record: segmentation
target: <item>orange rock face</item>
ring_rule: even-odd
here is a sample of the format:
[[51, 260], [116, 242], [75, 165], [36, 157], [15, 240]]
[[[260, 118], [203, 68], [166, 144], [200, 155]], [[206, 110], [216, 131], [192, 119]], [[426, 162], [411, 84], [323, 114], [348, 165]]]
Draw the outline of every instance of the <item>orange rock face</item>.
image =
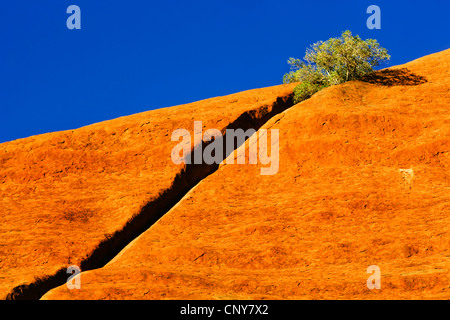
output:
[[[16, 287], [25, 282], [32, 282], [34, 276], [50, 275], [71, 264], [81, 265], [80, 289], [68, 289], [65, 283], [44, 292], [43, 299], [440, 299], [450, 297], [450, 108], [450, 49], [372, 75], [361, 81], [354, 81], [322, 90], [311, 98], [284, 111], [271, 113], [284, 100], [287, 104], [294, 85], [267, 88], [122, 118], [76, 130], [39, 136], [0, 145], [1, 183], [1, 290], [11, 298], [20, 298], [30, 287]], [[228, 159], [168, 206], [168, 210], [130, 241], [120, 245], [97, 263], [83, 265], [107, 237], [118, 238], [118, 233], [151, 199], [165, 196], [162, 190], [174, 190], [177, 175], [186, 167], [171, 162], [170, 151], [177, 143], [169, 139], [175, 128], [192, 130], [193, 120], [203, 121], [204, 129], [233, 127], [240, 116], [249, 111], [256, 124], [265, 123], [260, 129], [279, 130], [279, 169], [274, 175], [261, 175], [262, 164], [230, 164]], [[379, 266], [381, 289], [368, 289], [368, 266]], [[242, 148], [249, 149], [248, 141]]]
[[[171, 150], [178, 142], [171, 141], [171, 133], [180, 127], [191, 131], [195, 120], [202, 121], [203, 126], [223, 130], [241, 118], [256, 122], [266, 121], [277, 108], [285, 108], [293, 89], [293, 85], [284, 85], [267, 88], [252, 90], [228, 96], [214, 98], [194, 103], [151, 111], [100, 123], [70, 131], [51, 133], [0, 144], [0, 296], [5, 297], [19, 286], [9, 298], [21, 297], [28, 284], [45, 279], [70, 265], [97, 267], [103, 263], [90, 258], [99, 245], [112, 238], [148, 205], [155, 201], [171, 187], [177, 175], [184, 169], [183, 165], [174, 165], [171, 159]], [[25, 297], [36, 298], [40, 293], [26, 293]], [[100, 257], [106, 261], [108, 257]], [[114, 241], [113, 246], [119, 245]]]

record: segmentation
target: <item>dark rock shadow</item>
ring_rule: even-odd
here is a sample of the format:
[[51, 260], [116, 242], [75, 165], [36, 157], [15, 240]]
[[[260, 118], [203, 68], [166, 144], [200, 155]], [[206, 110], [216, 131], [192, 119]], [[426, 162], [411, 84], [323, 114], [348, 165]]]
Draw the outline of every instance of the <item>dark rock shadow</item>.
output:
[[422, 84], [428, 81], [425, 77], [415, 74], [411, 72], [406, 68], [399, 69], [388, 69], [371, 72], [371, 73], [366, 75], [359, 79], [361, 81], [379, 85], [388, 86], [414, 86]]

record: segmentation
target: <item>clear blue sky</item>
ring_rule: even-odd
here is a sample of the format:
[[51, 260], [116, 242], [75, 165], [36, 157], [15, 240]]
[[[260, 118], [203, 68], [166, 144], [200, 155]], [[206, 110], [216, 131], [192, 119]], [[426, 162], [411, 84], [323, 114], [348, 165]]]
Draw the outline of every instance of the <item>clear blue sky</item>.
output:
[[[0, 142], [47, 132], [72, 129], [97, 122], [148, 110], [176, 105], [250, 89], [280, 84], [284, 73], [290, 70], [286, 62], [289, 57], [303, 58], [306, 47], [315, 42], [337, 36], [347, 29], [364, 38], [375, 38], [393, 56], [388, 66], [403, 63], [450, 47], [450, 0], [402, 0], [398, 1], [374, 0], [310, 1], [260, 0], [157, 1], [55, 0], [11, 0], [0, 3]], [[373, 3], [381, 8], [381, 30], [370, 30], [366, 27], [367, 7]], [[66, 10], [69, 5], [78, 5], [81, 10], [81, 30], [69, 30], [66, 26], [67, 15]]]

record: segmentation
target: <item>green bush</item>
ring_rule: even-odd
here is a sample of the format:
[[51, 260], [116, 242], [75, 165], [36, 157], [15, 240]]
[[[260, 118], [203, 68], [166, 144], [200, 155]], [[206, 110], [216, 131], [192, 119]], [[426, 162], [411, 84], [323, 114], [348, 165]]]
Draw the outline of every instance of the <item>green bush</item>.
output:
[[321, 85], [308, 82], [302, 82], [302, 83], [295, 87], [294, 90], [294, 103], [298, 103], [309, 98], [315, 93], [321, 90], [324, 86]]
[[332, 38], [324, 42], [320, 41], [314, 44], [307, 49], [304, 59], [289, 58], [288, 63], [291, 67], [291, 71], [283, 76], [283, 83], [301, 82], [303, 83], [294, 89], [294, 99], [298, 102], [308, 98], [317, 91], [325, 87], [342, 83], [347, 81], [359, 79], [362, 76], [373, 71], [373, 68], [390, 59], [386, 49], [381, 47], [375, 39], [368, 39], [364, 41], [358, 36], [353, 36], [351, 32], [347, 30], [338, 38]]

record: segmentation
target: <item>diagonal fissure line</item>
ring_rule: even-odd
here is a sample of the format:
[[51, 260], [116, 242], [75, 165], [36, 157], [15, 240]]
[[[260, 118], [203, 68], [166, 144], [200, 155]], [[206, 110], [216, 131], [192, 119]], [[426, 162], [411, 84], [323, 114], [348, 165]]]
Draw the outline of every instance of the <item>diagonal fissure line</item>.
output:
[[[104, 240], [81, 262], [80, 267], [82, 271], [86, 271], [101, 268], [109, 262], [134, 240], [146, 231], [172, 208], [193, 188], [201, 181], [219, 169], [220, 162], [212, 164], [188, 164], [175, 177], [170, 188], [166, 189], [157, 197], [143, 206], [139, 213], [129, 220], [122, 229], [117, 231], [110, 237]], [[261, 106], [259, 110], [251, 110], [242, 114], [224, 129], [253, 129], [257, 131], [274, 116], [293, 106], [293, 94], [285, 97], [278, 97], [271, 108], [263, 109], [268, 106]], [[28, 300], [39, 299], [47, 292], [56, 287], [64, 284], [68, 277], [65, 268], [61, 268], [57, 273], [29, 284], [16, 287], [7, 295], [8, 300], [24, 299]], [[191, 153], [202, 152], [212, 141], [197, 146]], [[241, 146], [237, 145], [228, 155], [224, 147], [223, 160]]]

